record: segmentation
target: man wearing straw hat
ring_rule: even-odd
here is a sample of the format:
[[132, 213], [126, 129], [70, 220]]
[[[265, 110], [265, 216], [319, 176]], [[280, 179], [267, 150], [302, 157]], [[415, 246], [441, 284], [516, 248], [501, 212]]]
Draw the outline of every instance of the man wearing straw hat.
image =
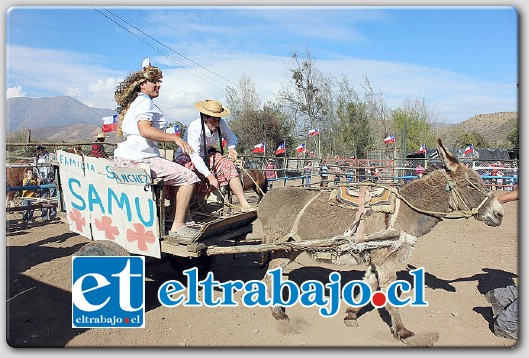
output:
[[[195, 107], [200, 113], [200, 117], [190, 123], [184, 135], [184, 140], [186, 140], [193, 149], [193, 153], [184, 153], [180, 147], [175, 154], [175, 162], [176, 162], [196, 171], [208, 180], [210, 186], [219, 189], [219, 186], [223, 186], [228, 185], [238, 199], [241, 211], [251, 211], [256, 209], [248, 203], [245, 197], [243, 189], [238, 172], [233, 161], [237, 159], [237, 153], [236, 148], [238, 141], [236, 137], [222, 117], [226, 117], [230, 115], [231, 111], [223, 106], [221, 102], [214, 100], [208, 99], [204, 101], [199, 101], [195, 103]], [[222, 138], [226, 139], [228, 151], [228, 157], [224, 157], [224, 150], [222, 145], [219, 145], [220, 153], [213, 148], [221, 142]]]
[[107, 136], [103, 133], [98, 133], [96, 136], [95, 143], [92, 144], [91, 151], [89, 155], [89, 156], [93, 157], [102, 158], [106, 158], [107, 156], [105, 149], [103, 145]]

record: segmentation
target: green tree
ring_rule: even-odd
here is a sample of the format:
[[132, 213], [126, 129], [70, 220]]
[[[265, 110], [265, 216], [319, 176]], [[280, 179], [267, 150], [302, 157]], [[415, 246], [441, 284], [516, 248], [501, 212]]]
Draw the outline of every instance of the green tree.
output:
[[455, 147], [465, 148], [471, 144], [475, 147], [479, 147], [486, 148], [491, 146], [486, 139], [479, 133], [475, 131], [471, 132], [464, 132], [459, 134], [454, 143]]
[[369, 147], [373, 139], [371, 128], [370, 121], [366, 104], [360, 101], [357, 94], [349, 84], [348, 80], [345, 76], [339, 84], [339, 91], [336, 108], [336, 117], [338, 120], [335, 125], [338, 141], [339, 139], [338, 153], [346, 156], [354, 155], [355, 157], [362, 156]]
[[417, 151], [423, 143], [428, 147], [435, 147], [435, 136], [432, 127], [430, 113], [422, 99], [406, 99], [402, 107], [392, 110], [392, 124], [396, 136], [400, 133], [403, 142], [406, 148], [401, 149], [406, 152], [400, 155], [405, 155], [411, 151]]
[[517, 121], [515, 128], [508, 133], [507, 136], [507, 140], [511, 143], [513, 148], [519, 148], [519, 126]]
[[[169, 123], [167, 128], [169, 128], [177, 125], [180, 126], [180, 136], [183, 137], [187, 128], [184, 124], [179, 121], [174, 121]], [[160, 146], [167, 149], [175, 150], [179, 149], [175, 142], [162, 142], [164, 143], [159, 143], [159, 148]]]

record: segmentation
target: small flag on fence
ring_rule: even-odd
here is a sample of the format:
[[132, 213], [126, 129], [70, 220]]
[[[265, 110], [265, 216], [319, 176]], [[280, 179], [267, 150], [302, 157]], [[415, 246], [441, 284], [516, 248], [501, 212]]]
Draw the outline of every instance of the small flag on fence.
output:
[[284, 144], [280, 144], [276, 150], [275, 155], [277, 155], [285, 153], [285, 148]]
[[165, 132], [170, 134], [174, 134], [176, 136], [180, 136], [181, 129], [179, 125], [175, 125], [166, 129]]
[[263, 143], [259, 143], [259, 144], [254, 145], [254, 149], [250, 151], [253, 153], [263, 153], [265, 152], [265, 148]]
[[469, 146], [468, 145], [464, 151], [464, 153], [465, 155], [473, 152], [474, 150], [473, 146], [471, 143]]
[[306, 152], [304, 143], [300, 144], [297, 148], [296, 146], [296, 152], [299, 153]]
[[387, 144], [395, 142], [395, 140], [394, 135], [391, 135], [387, 137], [384, 140], [384, 144]]
[[319, 132], [317, 128], [316, 128], [309, 130], [308, 136], [311, 137], [318, 135], [319, 135]]
[[112, 116], [108, 116], [101, 118], [102, 122], [102, 132], [111, 132], [116, 130], [117, 123], [117, 119], [118, 115], [116, 114]]
[[315, 156], [315, 152], [314, 151], [310, 151], [309, 155], [313, 157]]
[[426, 149], [425, 144], [422, 144], [417, 153], [419, 154], [424, 153], [426, 153]]

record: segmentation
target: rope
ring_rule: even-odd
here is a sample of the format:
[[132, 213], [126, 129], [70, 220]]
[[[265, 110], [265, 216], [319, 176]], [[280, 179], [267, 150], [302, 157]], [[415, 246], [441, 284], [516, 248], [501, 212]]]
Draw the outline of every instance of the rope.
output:
[[236, 167], [241, 170], [248, 175], [254, 184], [256, 188], [260, 191], [262, 195], [266, 195], [265, 194], [261, 188], [257, 183], [247, 171], [240, 163], [241, 162], [235, 162]]

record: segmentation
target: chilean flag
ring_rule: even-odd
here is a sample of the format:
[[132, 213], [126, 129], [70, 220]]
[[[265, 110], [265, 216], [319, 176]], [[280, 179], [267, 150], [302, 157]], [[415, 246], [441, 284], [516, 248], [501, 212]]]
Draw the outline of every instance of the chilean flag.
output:
[[394, 135], [391, 135], [387, 137], [384, 140], [384, 144], [387, 144], [395, 142], [395, 140]]
[[471, 143], [469, 146], [468, 145], [464, 151], [465, 156], [467, 154], [468, 154], [472, 153], [474, 150], [473, 146]]
[[296, 148], [296, 152], [299, 153], [306, 152], [304, 144], [303, 143], [301, 144], [297, 147]]
[[284, 144], [280, 144], [276, 150], [275, 155], [277, 155], [285, 153], [285, 148]]
[[250, 151], [253, 153], [263, 153], [265, 152], [265, 148], [263, 143], [258, 143], [260, 144], [255, 145], [253, 150]]
[[317, 128], [316, 128], [309, 130], [308, 136], [311, 137], [318, 135], [319, 135], [319, 132]]
[[170, 127], [165, 130], [166, 133], [173, 134], [176, 136], [180, 136], [180, 133], [181, 129], [179, 125], [175, 125], [171, 127]]
[[426, 153], [426, 149], [425, 144], [422, 144], [417, 153], [419, 154], [424, 153]]
[[118, 114], [114, 114], [113, 116], [109, 116], [101, 118], [103, 124], [102, 125], [102, 132], [112, 132], [116, 130]]

